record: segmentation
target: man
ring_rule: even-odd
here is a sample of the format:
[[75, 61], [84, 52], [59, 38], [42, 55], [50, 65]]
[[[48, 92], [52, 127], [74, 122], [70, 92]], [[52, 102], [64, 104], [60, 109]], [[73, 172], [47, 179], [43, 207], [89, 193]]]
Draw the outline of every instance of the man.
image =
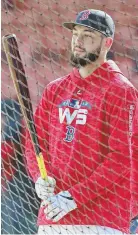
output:
[[135, 113], [135, 109], [137, 93], [132, 84], [127, 80], [113, 61], [106, 59], [107, 54], [112, 45], [115, 29], [114, 23], [112, 19], [109, 15], [102, 11], [90, 9], [80, 12], [77, 17], [75, 22], [71, 23], [64, 23], [64, 26], [73, 32], [71, 47], [71, 62], [74, 68], [72, 72], [64, 77], [51, 82], [45, 89], [39, 105], [35, 113], [35, 121], [40, 143], [49, 177], [47, 182], [41, 179], [31, 142], [29, 135], [26, 145], [26, 155], [29, 169], [34, 180], [37, 194], [43, 201], [39, 212], [38, 221], [39, 228], [38, 233], [43, 234], [122, 234], [122, 232], [129, 232], [130, 214], [130, 167], [131, 145], [131, 122]]

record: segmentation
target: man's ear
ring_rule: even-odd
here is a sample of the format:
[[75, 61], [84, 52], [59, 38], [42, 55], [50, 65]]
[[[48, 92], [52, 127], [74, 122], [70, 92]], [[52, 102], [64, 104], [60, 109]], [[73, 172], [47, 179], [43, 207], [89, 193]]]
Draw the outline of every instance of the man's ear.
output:
[[109, 38], [106, 38], [105, 46], [110, 49], [111, 45], [112, 47], [113, 39], [111, 37], [107, 37]]

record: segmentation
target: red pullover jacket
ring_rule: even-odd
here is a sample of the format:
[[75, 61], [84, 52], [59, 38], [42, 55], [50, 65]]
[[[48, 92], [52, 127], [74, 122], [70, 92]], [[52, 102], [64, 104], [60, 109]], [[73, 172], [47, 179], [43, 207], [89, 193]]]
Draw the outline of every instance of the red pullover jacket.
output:
[[134, 118], [133, 127], [132, 145], [132, 149], [131, 166], [131, 198], [131, 217], [132, 219], [138, 216], [138, 103], [137, 101], [136, 114]]
[[[95, 70], [91, 75], [84, 79], [81, 78], [79, 73], [76, 67], [69, 75], [51, 82], [45, 89], [39, 105], [35, 113], [35, 121], [40, 143], [44, 157], [46, 167], [49, 175], [56, 179], [57, 185], [55, 193], [66, 190], [68, 190], [77, 204], [78, 208], [69, 213], [57, 223], [59, 224], [74, 225], [96, 225], [107, 226], [121, 230], [124, 232], [129, 232], [130, 212], [130, 167], [131, 147], [132, 125], [133, 116], [135, 109], [137, 92], [133, 86], [123, 75], [115, 63], [111, 60], [106, 62], [100, 67]], [[38, 177], [39, 172], [29, 135], [26, 145], [26, 154], [29, 170], [35, 182]], [[52, 223], [46, 220], [42, 207], [39, 212], [38, 221], [38, 225], [44, 225]]]

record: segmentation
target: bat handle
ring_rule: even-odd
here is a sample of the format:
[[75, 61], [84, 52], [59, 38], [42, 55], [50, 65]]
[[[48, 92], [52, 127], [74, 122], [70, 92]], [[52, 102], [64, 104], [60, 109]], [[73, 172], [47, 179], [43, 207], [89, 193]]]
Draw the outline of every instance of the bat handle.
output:
[[40, 151], [39, 156], [38, 154], [36, 158], [37, 158], [38, 165], [42, 179], [47, 180], [47, 173], [44, 162], [43, 156], [41, 152]]

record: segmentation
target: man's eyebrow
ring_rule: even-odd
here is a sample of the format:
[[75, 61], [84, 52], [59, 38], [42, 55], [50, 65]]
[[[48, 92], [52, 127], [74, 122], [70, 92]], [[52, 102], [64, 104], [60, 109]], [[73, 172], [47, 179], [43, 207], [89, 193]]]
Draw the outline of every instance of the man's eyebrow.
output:
[[83, 31], [87, 32], [91, 32], [95, 34], [95, 31], [92, 29], [86, 29]]
[[[95, 31], [92, 29], [84, 29], [84, 32], [91, 32], [95, 34]], [[74, 26], [73, 30], [77, 31], [77, 30]]]

